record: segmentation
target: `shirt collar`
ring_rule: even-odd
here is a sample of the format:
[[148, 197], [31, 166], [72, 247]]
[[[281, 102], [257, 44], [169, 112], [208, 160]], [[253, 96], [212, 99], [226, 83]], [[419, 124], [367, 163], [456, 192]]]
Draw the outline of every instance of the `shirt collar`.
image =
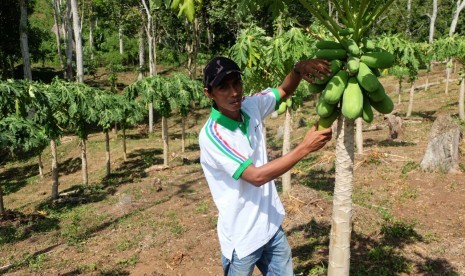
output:
[[241, 130], [245, 129], [248, 125], [250, 117], [244, 112], [242, 110], [240, 111], [244, 122], [239, 122], [232, 119], [224, 115], [214, 107], [212, 107], [210, 117], [219, 124], [228, 129], [229, 130], [233, 131], [238, 128], [241, 128]]

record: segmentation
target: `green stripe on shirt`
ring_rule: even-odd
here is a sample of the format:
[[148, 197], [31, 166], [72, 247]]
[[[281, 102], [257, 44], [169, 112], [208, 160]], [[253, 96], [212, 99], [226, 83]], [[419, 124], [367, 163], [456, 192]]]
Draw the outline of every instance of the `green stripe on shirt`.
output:
[[211, 122], [208, 122], [206, 126], [206, 133], [209, 139], [221, 152], [234, 161], [240, 164], [242, 164], [242, 161], [238, 159], [233, 155], [228, 152], [220, 145], [218, 143], [212, 136], [214, 134], [212, 134], [210, 129], [209, 126]]

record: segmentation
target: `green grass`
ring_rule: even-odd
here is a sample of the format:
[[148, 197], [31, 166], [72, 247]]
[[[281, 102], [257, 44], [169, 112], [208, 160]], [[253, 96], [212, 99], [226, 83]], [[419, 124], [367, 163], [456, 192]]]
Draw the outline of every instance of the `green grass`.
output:
[[407, 161], [404, 165], [401, 170], [401, 173], [404, 175], [414, 170], [416, 170], [419, 166], [419, 164], [415, 162], [411, 161]]
[[401, 194], [401, 198], [408, 200], [413, 200], [417, 198], [418, 196], [418, 189], [416, 187], [408, 186], [403, 189]]
[[123, 267], [125, 267], [129, 266], [133, 267], [137, 264], [138, 260], [138, 256], [136, 255], [132, 255], [132, 256], [126, 259], [124, 259], [118, 260], [117, 264]]
[[200, 213], [204, 214], [208, 212], [209, 210], [209, 203], [206, 201], [204, 200], [200, 202], [196, 205], [195, 209], [194, 209], [196, 213]]
[[37, 272], [41, 270], [45, 265], [45, 264], [49, 259], [50, 258], [46, 255], [44, 254], [40, 254], [38, 255], [37, 255], [28, 259], [27, 266], [32, 270]]

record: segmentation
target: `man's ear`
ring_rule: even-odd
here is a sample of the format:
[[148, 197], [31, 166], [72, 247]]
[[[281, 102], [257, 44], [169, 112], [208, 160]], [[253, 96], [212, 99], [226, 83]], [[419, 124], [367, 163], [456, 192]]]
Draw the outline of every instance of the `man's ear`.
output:
[[205, 96], [207, 96], [210, 100], [211, 98], [211, 94], [208, 89], [209, 88], [204, 88], [203, 93], [204, 91]]

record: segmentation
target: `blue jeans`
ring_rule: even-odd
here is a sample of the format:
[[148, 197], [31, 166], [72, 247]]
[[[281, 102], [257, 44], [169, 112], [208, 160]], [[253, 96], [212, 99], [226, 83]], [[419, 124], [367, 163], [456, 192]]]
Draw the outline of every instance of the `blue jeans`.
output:
[[269, 242], [251, 254], [239, 260], [235, 251], [233, 253], [232, 261], [222, 255], [222, 260], [224, 275], [227, 276], [248, 276], [252, 275], [255, 265], [256, 265], [263, 275], [270, 276], [293, 276], [293, 271], [292, 256], [290, 247], [284, 232], [281, 227]]

